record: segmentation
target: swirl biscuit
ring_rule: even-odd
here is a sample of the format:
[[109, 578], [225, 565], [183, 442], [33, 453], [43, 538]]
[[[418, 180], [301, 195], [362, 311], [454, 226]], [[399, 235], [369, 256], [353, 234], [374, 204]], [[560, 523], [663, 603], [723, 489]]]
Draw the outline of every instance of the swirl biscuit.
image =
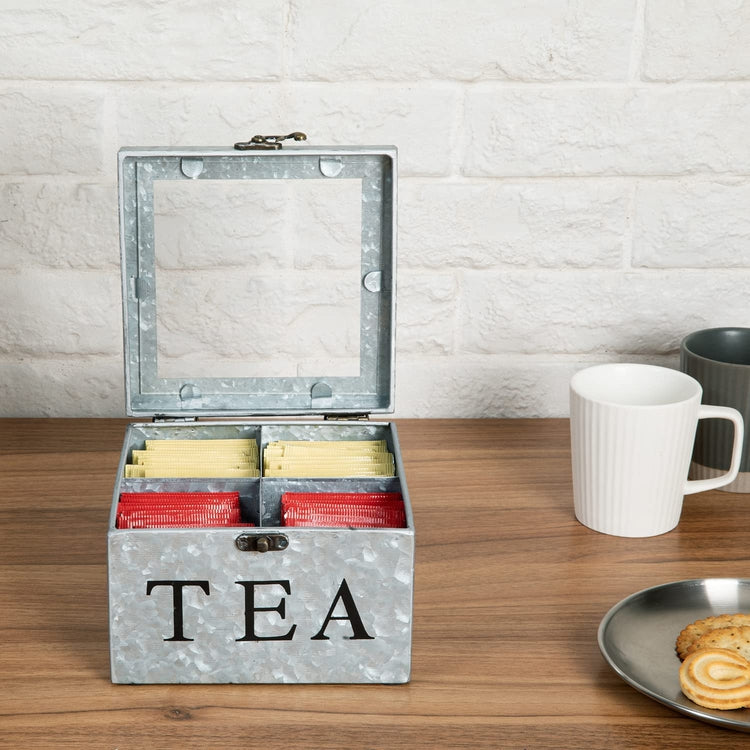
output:
[[731, 627], [750, 627], [750, 614], [738, 613], [736, 614], [726, 614], [708, 617], [694, 622], [684, 628], [679, 635], [676, 642], [676, 650], [679, 657], [682, 661], [693, 651], [695, 643], [705, 634], [713, 630]]
[[697, 704], [708, 708], [727, 710], [743, 708], [750, 706], [750, 662], [735, 652], [726, 649], [702, 648], [694, 651], [686, 657], [680, 667], [679, 676], [681, 688], [686, 697]]

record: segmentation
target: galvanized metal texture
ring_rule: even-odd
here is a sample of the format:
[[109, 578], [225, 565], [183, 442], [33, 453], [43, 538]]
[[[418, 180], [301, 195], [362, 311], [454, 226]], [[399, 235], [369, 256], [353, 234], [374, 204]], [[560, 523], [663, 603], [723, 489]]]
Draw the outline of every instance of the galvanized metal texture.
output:
[[[395, 425], [389, 423], [239, 422], [132, 424], [127, 429], [113, 496], [108, 539], [110, 634], [112, 681], [121, 683], [262, 682], [351, 683], [402, 683], [410, 679], [414, 561], [414, 524]], [[268, 442], [281, 439], [326, 440], [385, 439], [396, 460], [396, 477], [381, 478], [124, 479], [122, 471], [133, 449], [143, 449], [146, 439], [216, 439], [229, 437], [255, 438], [261, 452]], [[238, 491], [244, 517], [258, 528], [116, 530], [116, 507], [121, 491], [174, 491]], [[284, 491], [396, 491], [404, 497], [407, 525], [400, 529], [337, 529], [280, 527], [280, 499]], [[263, 540], [273, 539], [273, 549], [266, 552]]]
[[[409, 680], [414, 536], [407, 530], [360, 530], [288, 529], [289, 549], [270, 553], [249, 553], [236, 549], [237, 529], [164, 531], [148, 530], [110, 534], [110, 624], [113, 681], [122, 683], [239, 682], [362, 682], [397, 683]], [[344, 581], [352, 596], [366, 635], [358, 636], [349, 620], [336, 621], [328, 616]], [[180, 615], [175, 613], [174, 590], [166, 581], [184, 581]], [[245, 593], [248, 583], [254, 583], [254, 609], [249, 612]], [[177, 617], [182, 619], [180, 640], [174, 640]], [[324, 628], [325, 639], [313, 638]]]
[[[126, 408], [130, 415], [280, 415], [392, 411], [394, 392], [396, 211], [397, 155], [396, 147], [326, 148], [295, 146], [278, 151], [241, 151], [221, 149], [122, 149], [119, 154], [119, 200], [120, 210], [126, 394]], [[361, 182], [361, 213], [359, 353], [359, 374], [346, 376], [322, 373], [315, 376], [279, 377], [164, 377], [158, 376], [156, 246], [154, 227], [154, 187], [159, 181], [218, 180], [327, 180], [352, 179]]]
[[[394, 397], [396, 201], [396, 149], [392, 147], [277, 147], [290, 136], [257, 137], [235, 149], [123, 149], [119, 155], [120, 210], [127, 413], [176, 420], [131, 424], [126, 433], [110, 512], [108, 556], [111, 669], [114, 683], [247, 683], [262, 682], [401, 683], [410, 679], [414, 562], [414, 524], [395, 426], [385, 422], [219, 421], [185, 423], [186, 416], [326, 414], [331, 416], [391, 411]], [[160, 375], [157, 335], [157, 255], [153, 190], [161, 181], [296, 180], [339, 180], [360, 184], [359, 355], [355, 373], [288, 377], [229, 377]], [[221, 439], [251, 438], [262, 448], [274, 440], [385, 440], [395, 459], [396, 476], [371, 478], [125, 479], [123, 470], [134, 449], [143, 449], [146, 439]], [[233, 491], [239, 493], [242, 518], [257, 528], [155, 529], [116, 529], [117, 502], [123, 491]], [[352, 529], [281, 527], [281, 496], [288, 491], [400, 491], [406, 510], [406, 528]]]

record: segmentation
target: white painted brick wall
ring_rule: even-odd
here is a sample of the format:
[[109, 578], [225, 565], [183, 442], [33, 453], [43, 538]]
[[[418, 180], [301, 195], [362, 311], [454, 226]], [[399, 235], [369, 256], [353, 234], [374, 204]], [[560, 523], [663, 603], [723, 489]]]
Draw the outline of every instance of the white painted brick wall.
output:
[[[591, 363], [630, 360], [677, 366], [679, 340], [690, 330], [717, 325], [750, 325], [750, 0], [425, 0], [230, 0], [212, 5], [164, 0], [8, 0], [0, 6], [0, 298], [0, 416], [124, 416], [115, 152], [121, 146], [229, 145], [259, 132], [306, 131], [313, 145], [395, 143], [399, 148], [400, 174], [396, 417], [561, 416], [567, 414], [567, 384], [572, 372]], [[335, 264], [315, 243], [314, 257], [293, 252], [282, 262], [300, 273]], [[183, 355], [204, 334], [194, 320], [168, 343]], [[280, 260], [258, 245], [256, 289]], [[354, 333], [345, 325], [330, 349], [349, 357]], [[215, 355], [230, 366], [232, 348], [219, 338]], [[249, 290], [238, 275], [228, 284], [239, 299]], [[323, 307], [309, 329], [337, 316]], [[217, 252], [215, 265], [233, 265], [231, 251]], [[257, 343], [248, 338], [236, 350], [251, 356]], [[346, 305], [347, 282], [339, 285]]]

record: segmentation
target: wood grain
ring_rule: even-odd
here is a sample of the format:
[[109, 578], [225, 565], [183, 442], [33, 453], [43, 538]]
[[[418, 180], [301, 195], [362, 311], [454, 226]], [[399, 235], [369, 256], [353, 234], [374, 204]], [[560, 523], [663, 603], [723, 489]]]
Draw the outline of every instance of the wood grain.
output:
[[0, 748], [188, 748], [262, 746], [266, 748], [588, 748], [703, 748], [750, 747], [750, 736], [719, 729], [679, 715], [631, 689], [607, 667], [596, 645], [597, 626], [607, 610], [624, 596], [653, 584], [693, 577], [750, 575], [748, 496], [717, 492], [688, 496], [680, 526], [663, 537], [631, 540], [604, 536], [582, 527], [573, 517], [567, 420], [404, 420], [397, 423], [416, 523], [417, 549], [412, 683], [404, 686], [128, 686], [109, 683], [105, 531], [125, 420], [0, 420]]

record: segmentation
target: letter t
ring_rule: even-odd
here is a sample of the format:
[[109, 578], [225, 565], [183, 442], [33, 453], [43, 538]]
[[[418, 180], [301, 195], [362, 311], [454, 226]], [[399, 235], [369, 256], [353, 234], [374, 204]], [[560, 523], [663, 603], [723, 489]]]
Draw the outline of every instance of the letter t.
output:
[[146, 595], [150, 595], [153, 589], [160, 586], [171, 586], [173, 591], [173, 612], [174, 632], [172, 638], [164, 638], [164, 641], [193, 641], [194, 639], [185, 637], [183, 630], [183, 600], [182, 591], [185, 586], [196, 586], [201, 588], [206, 595], [210, 595], [208, 580], [189, 580], [185, 581], [173, 580], [157, 580], [153, 581], [147, 581]]

